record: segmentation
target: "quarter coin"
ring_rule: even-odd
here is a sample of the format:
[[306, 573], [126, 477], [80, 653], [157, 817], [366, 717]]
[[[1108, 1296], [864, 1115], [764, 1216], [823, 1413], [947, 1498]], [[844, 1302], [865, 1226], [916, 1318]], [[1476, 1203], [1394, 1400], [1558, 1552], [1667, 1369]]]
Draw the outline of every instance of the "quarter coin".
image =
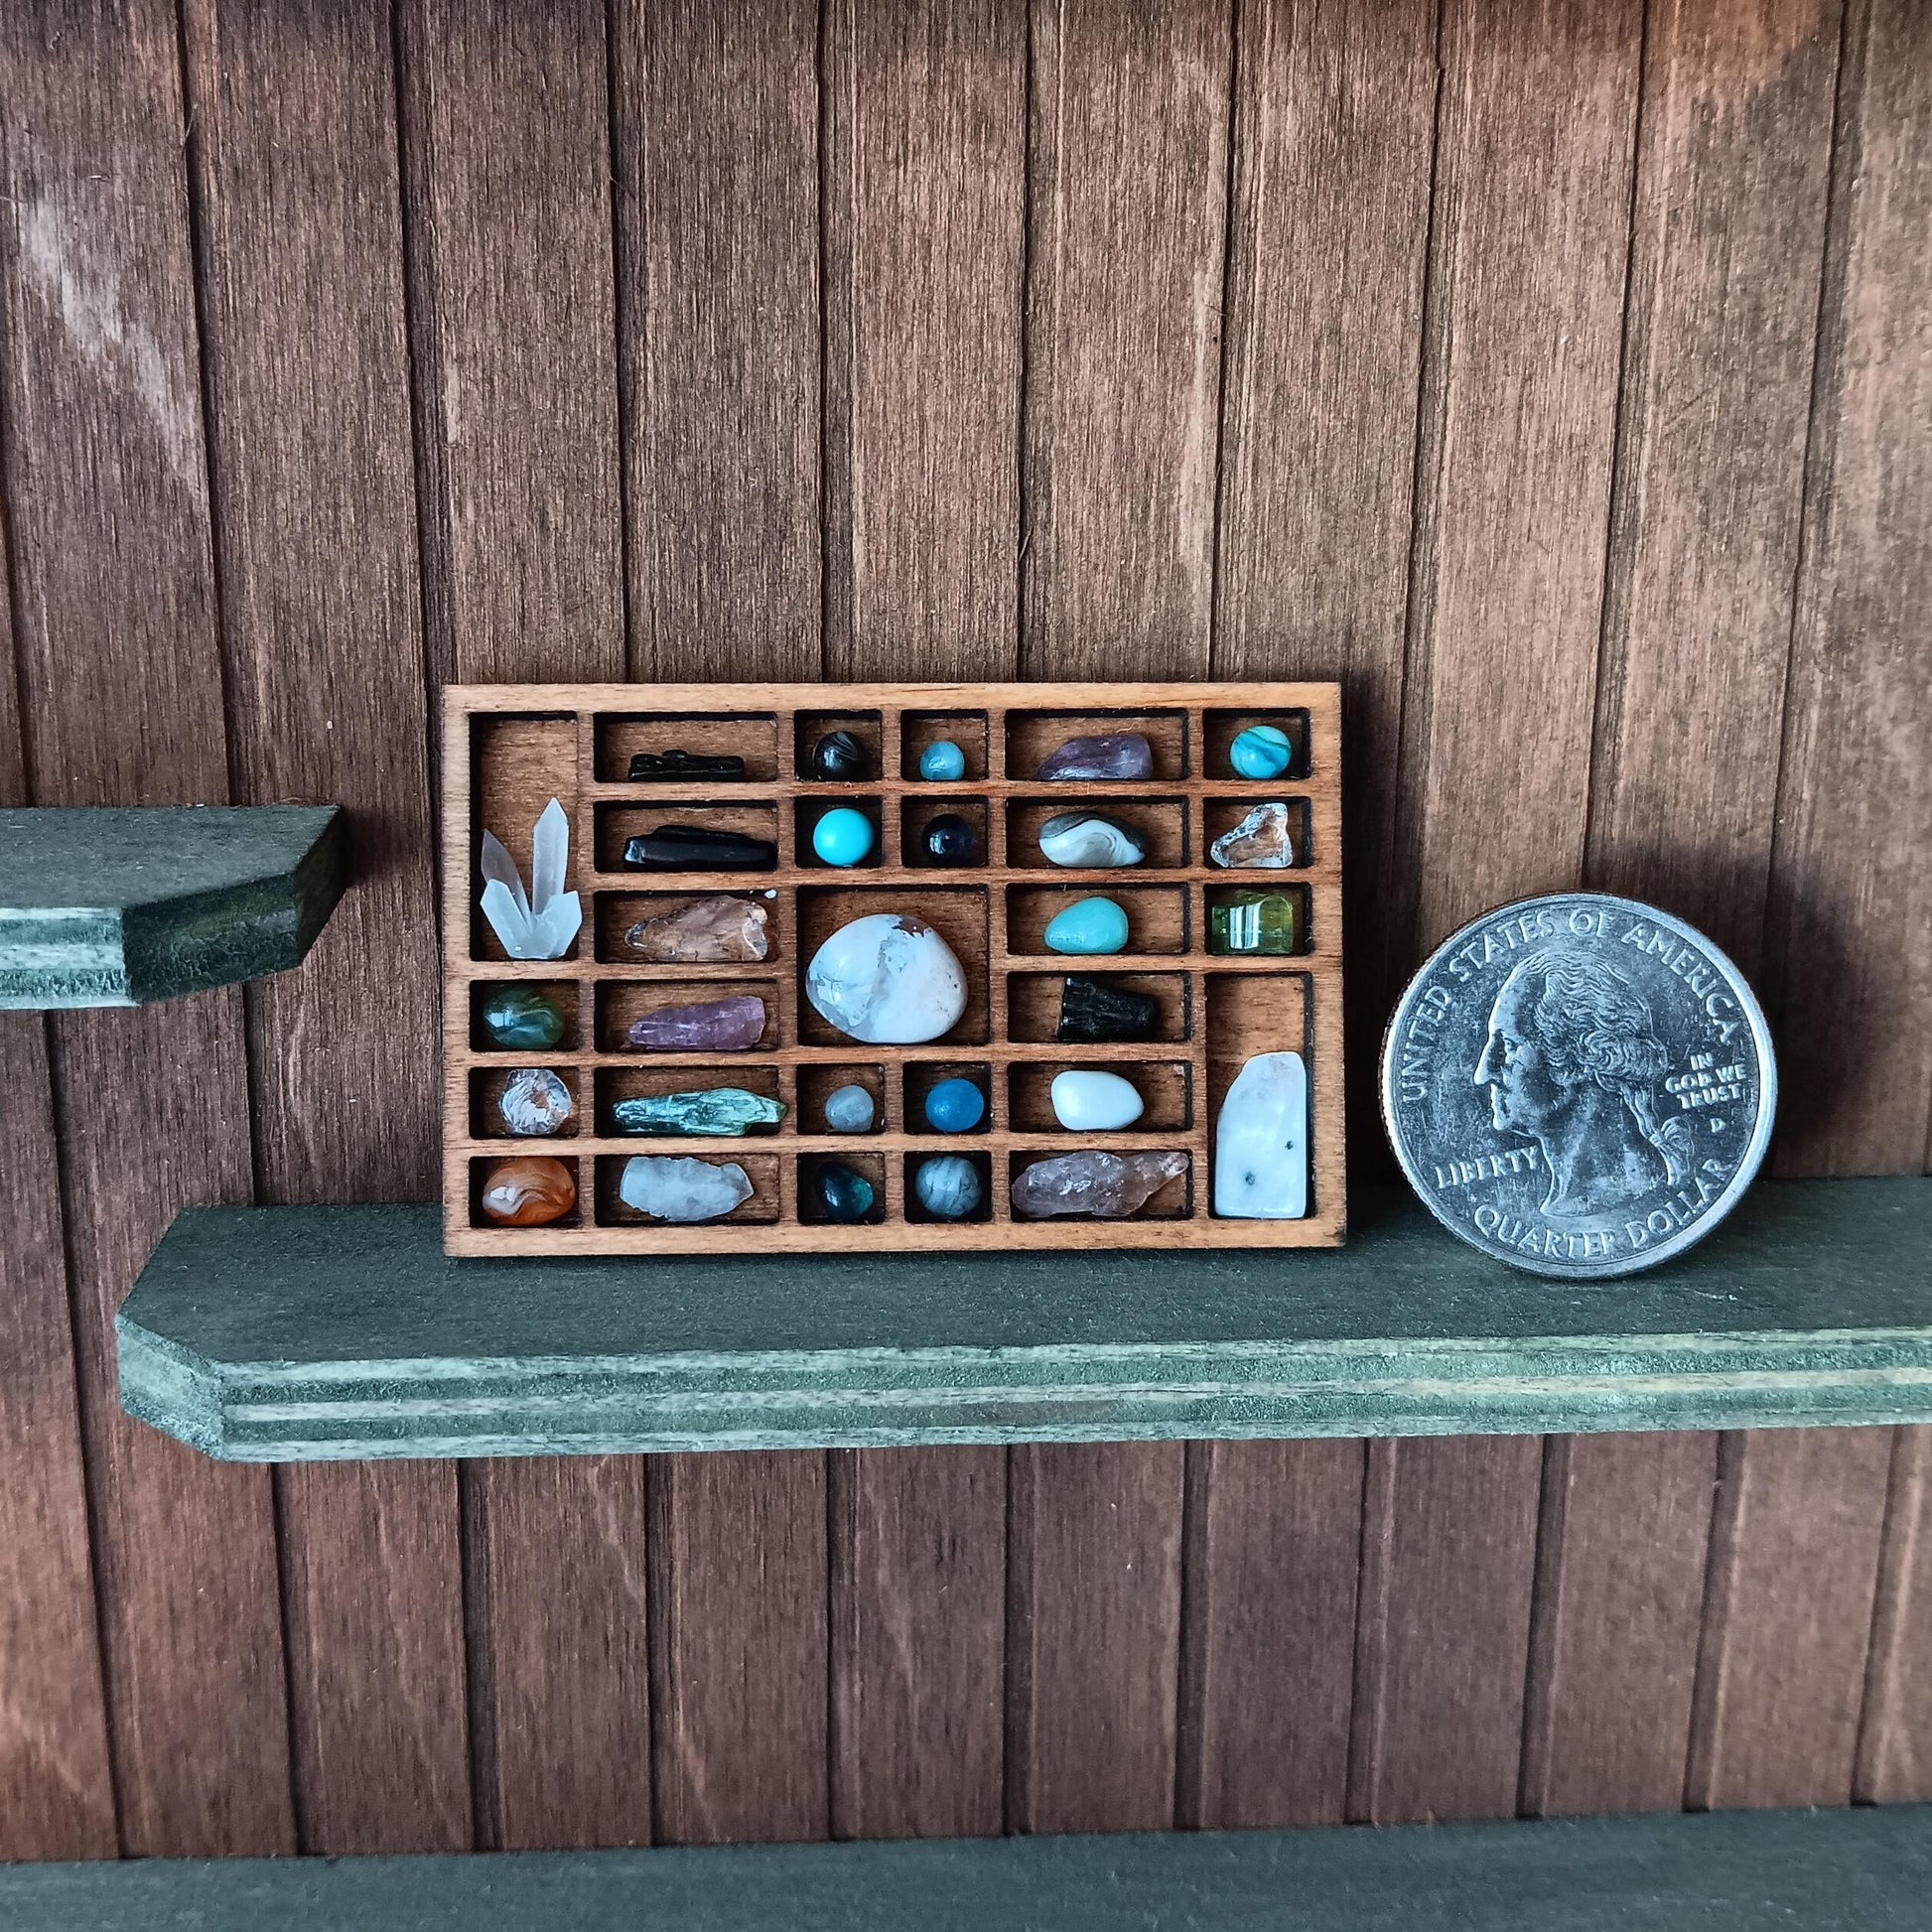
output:
[[1663, 910], [1614, 896], [1577, 893], [1527, 898], [1487, 914], [1454, 933], [1425, 963], [1402, 995], [1382, 1043], [1381, 1095], [1385, 1124], [1401, 1167], [1427, 1206], [1451, 1232], [1488, 1255], [1540, 1274], [1575, 1279], [1610, 1278], [1657, 1264], [1687, 1249], [1722, 1220], [1755, 1175], [1769, 1139], [1776, 1098], [1775, 1058], [1763, 1012], [1735, 966], [1703, 934]]

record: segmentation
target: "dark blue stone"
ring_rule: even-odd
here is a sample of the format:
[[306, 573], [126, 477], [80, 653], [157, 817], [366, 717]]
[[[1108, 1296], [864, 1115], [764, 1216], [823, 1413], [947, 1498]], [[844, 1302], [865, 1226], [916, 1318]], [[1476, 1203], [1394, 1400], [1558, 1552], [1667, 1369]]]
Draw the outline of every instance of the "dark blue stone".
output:
[[875, 1197], [874, 1187], [867, 1178], [845, 1164], [832, 1161], [818, 1163], [814, 1173], [814, 1189], [822, 1212], [828, 1220], [845, 1223], [856, 1223], [864, 1220], [871, 1213]]
[[944, 866], [963, 866], [976, 862], [979, 850], [978, 835], [970, 822], [959, 814], [943, 813], [930, 820], [924, 829], [923, 840], [926, 852], [935, 863]]

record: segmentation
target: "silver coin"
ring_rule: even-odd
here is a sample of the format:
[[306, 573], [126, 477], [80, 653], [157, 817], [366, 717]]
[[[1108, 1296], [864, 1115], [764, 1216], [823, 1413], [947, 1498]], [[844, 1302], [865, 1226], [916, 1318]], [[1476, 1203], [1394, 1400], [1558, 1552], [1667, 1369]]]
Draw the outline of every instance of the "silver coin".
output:
[[1776, 1098], [1775, 1059], [1763, 1011], [1733, 964], [1701, 933], [1659, 909], [1617, 897], [1581, 893], [1533, 897], [1502, 907], [1458, 930], [1430, 957], [1403, 993], [1384, 1039], [1380, 1080], [1385, 1123], [1400, 1164], [1425, 1203], [1449, 1230], [1485, 1253], [1537, 1273], [1576, 1279], [1614, 1277], [1665, 1261], [1696, 1242], [1725, 1216], [1757, 1172], [1769, 1138]]

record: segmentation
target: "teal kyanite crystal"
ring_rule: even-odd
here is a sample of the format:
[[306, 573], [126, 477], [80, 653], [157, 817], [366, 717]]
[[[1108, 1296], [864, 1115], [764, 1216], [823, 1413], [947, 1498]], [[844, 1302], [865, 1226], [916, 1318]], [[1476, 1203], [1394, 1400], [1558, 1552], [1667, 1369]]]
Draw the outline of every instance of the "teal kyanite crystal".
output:
[[1229, 759], [1233, 771], [1240, 776], [1257, 779], [1271, 779], [1286, 773], [1293, 759], [1293, 746], [1287, 735], [1277, 727], [1263, 724], [1241, 731], [1230, 747]]
[[514, 1050], [545, 1049], [558, 1045], [567, 1027], [559, 1004], [533, 986], [514, 984], [497, 987], [488, 993], [481, 1012], [482, 1025], [494, 1045]]
[[813, 1174], [813, 1184], [819, 1208], [825, 1219], [846, 1224], [866, 1220], [874, 1204], [875, 1190], [871, 1181], [843, 1162], [825, 1161], [818, 1164]]
[[1093, 955], [1118, 953], [1126, 948], [1129, 936], [1129, 919], [1123, 907], [1114, 899], [1103, 897], [1090, 897], [1075, 901], [1063, 908], [1045, 927], [1044, 938], [1048, 949], [1063, 954]]
[[778, 1126], [787, 1110], [778, 1100], [738, 1088], [724, 1087], [626, 1099], [616, 1102], [612, 1109], [614, 1124], [620, 1133], [654, 1136], [740, 1137], [755, 1128]]

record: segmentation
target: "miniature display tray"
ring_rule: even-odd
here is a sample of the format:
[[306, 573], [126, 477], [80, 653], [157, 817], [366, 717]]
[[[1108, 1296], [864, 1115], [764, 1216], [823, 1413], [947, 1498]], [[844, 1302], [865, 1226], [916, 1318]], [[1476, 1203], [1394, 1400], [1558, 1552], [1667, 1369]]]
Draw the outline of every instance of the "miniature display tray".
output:
[[[1012, 1249], [1337, 1247], [1344, 1238], [1339, 691], [1334, 684], [453, 686], [445, 692], [445, 1248], [460, 1256]], [[943, 1039], [916, 1046], [866, 1045], [837, 1033], [803, 997], [804, 966], [831, 931], [869, 912], [904, 912], [936, 927], [965, 967], [971, 992], [963, 1018]], [[1309, 1215], [1297, 1220], [1224, 1219], [1211, 1213], [1213, 1127], [1227, 1086], [1254, 1053], [1301, 1051], [1310, 1075]], [[584, 926], [561, 960], [511, 961], [479, 907], [481, 836], [494, 831], [528, 882], [532, 826], [553, 795], [572, 819], [567, 887], [583, 895]], [[1190, 1167], [1127, 1219], [1023, 1219], [1010, 1209], [1011, 1178], [1032, 1162], [1079, 1150], [1186, 1152]], [[628, 953], [623, 934], [638, 919], [720, 893], [757, 897], [768, 914], [765, 961], [710, 965], [646, 964]], [[685, 1226], [648, 1219], [619, 1198], [624, 1161], [651, 1153], [739, 1163], [756, 1191], [729, 1217]], [[739, 1139], [615, 1134], [609, 1109], [624, 1098], [727, 1084], [777, 1097], [788, 1110], [780, 1127]], [[645, 1052], [627, 1045], [624, 1031], [643, 1011], [748, 992], [765, 1001], [765, 1036], [749, 1052]], [[777, 870], [672, 874], [624, 869], [624, 841], [667, 822], [743, 832], [777, 842]], [[1056, 1042], [1059, 981], [1069, 972], [1104, 974], [1159, 1001], [1161, 1038], [1090, 1045]], [[1302, 950], [1289, 957], [1208, 953], [1208, 907], [1219, 894], [1257, 886], [1296, 897]], [[486, 1174], [505, 1157], [562, 1159], [577, 1180], [576, 1209], [551, 1225], [506, 1228], [481, 1212]], [[1090, 1066], [1125, 1068], [1146, 1098], [1144, 1117], [1127, 1130], [1078, 1136], [1058, 1126], [1048, 1096], [1056, 1072]], [[1084, 806], [1131, 826], [1148, 851], [1134, 868], [1064, 870], [1040, 856], [1036, 832], [1047, 817]], [[1130, 782], [1038, 781], [1038, 763], [1069, 737], [1140, 731], [1155, 749], [1155, 776]], [[563, 1008], [567, 1032], [554, 1050], [497, 1048], [480, 1024], [483, 1003], [504, 982], [540, 987]], [[1210, 865], [1207, 846], [1261, 801], [1289, 803], [1298, 863], [1286, 871]], [[512, 1070], [548, 1066], [570, 1087], [576, 1111], [559, 1136], [511, 1138], [495, 1105]], [[1043, 927], [1066, 903], [1103, 894], [1126, 907], [1134, 936], [1117, 956], [1061, 956], [1044, 947]], [[937, 1152], [974, 1158], [984, 1195], [974, 1218], [943, 1220], [924, 1211], [911, 1184], [918, 1163]], [[840, 805], [868, 812], [879, 834], [869, 863], [840, 870], [817, 861], [810, 836], [819, 815]], [[633, 754], [674, 750], [745, 757], [743, 781], [627, 780]], [[873, 1217], [853, 1224], [816, 1219], [813, 1164], [841, 1160], [873, 1182]], [[926, 1127], [922, 1098], [937, 1081], [963, 1073], [983, 1085], [989, 1112], [977, 1132], [941, 1135]], [[1287, 731], [1296, 753], [1286, 775], [1261, 782], [1233, 775], [1228, 747], [1243, 728], [1263, 722]], [[917, 835], [940, 810], [964, 815], [980, 835], [982, 864], [945, 868], [926, 859]], [[813, 744], [841, 728], [866, 744], [877, 778], [833, 783], [810, 775]], [[845, 1083], [866, 1085], [877, 1109], [869, 1134], [827, 1132], [823, 1101]], [[945, 738], [965, 752], [966, 775], [948, 784], [918, 777], [920, 752]]]

